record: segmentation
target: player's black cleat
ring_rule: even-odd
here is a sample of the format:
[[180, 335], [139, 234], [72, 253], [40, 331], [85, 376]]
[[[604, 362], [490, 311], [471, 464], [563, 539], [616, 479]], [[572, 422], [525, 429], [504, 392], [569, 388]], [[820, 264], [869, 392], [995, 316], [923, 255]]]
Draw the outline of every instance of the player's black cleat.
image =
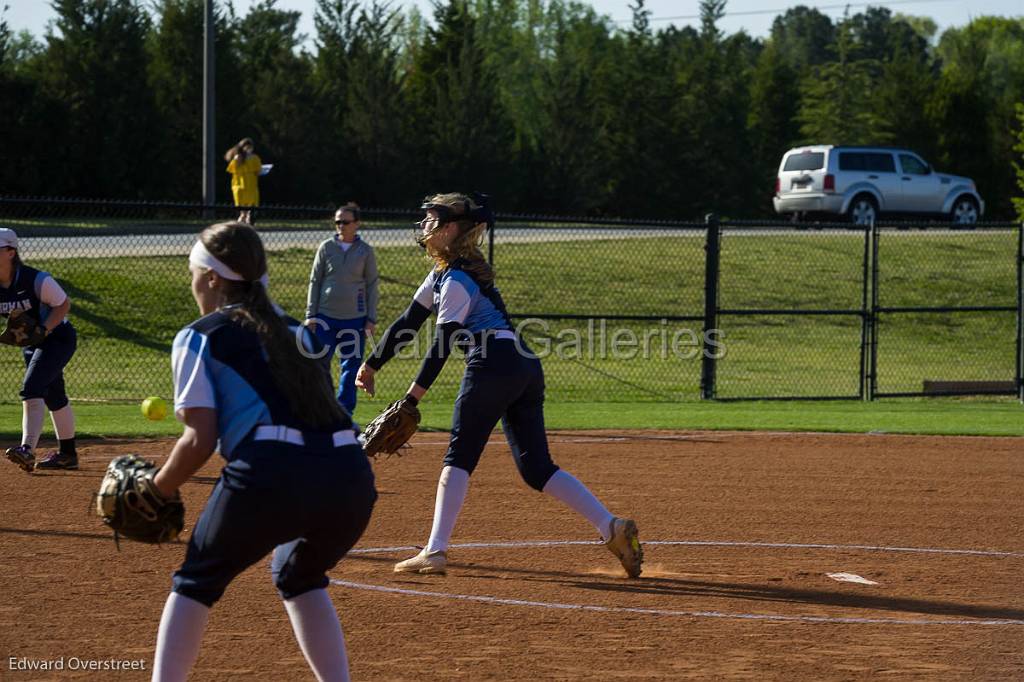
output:
[[21, 445], [7, 449], [5, 453], [6, 458], [13, 462], [25, 471], [31, 473], [34, 467], [35, 461], [34, 455], [32, 449], [26, 445]]
[[68, 455], [58, 452], [51, 452], [35, 464], [35, 469], [40, 470], [78, 470], [78, 465], [77, 455]]

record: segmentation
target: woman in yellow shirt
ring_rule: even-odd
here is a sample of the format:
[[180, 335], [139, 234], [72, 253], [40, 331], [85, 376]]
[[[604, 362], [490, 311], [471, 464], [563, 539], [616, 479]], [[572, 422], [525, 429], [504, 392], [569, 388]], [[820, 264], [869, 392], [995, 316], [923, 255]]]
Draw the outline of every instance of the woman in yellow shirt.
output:
[[235, 205], [242, 208], [237, 221], [253, 225], [252, 208], [259, 205], [258, 177], [261, 171], [262, 165], [260, 157], [254, 153], [254, 144], [252, 138], [244, 138], [233, 147], [225, 153], [225, 159], [228, 163], [227, 170], [232, 176], [231, 186]]

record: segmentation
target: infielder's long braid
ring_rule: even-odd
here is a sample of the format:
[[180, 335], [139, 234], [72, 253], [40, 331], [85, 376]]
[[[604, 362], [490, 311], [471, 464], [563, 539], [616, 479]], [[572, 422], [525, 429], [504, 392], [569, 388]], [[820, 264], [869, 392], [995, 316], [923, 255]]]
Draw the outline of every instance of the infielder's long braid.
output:
[[239, 320], [256, 331], [272, 360], [269, 364], [274, 383], [284, 394], [297, 413], [314, 428], [326, 430], [335, 426], [347, 417], [335, 398], [326, 376], [316, 360], [304, 356], [300, 353], [294, 336], [287, 325], [275, 311], [263, 286], [258, 280], [266, 270], [266, 255], [259, 237], [253, 228], [243, 223], [223, 223], [206, 228], [200, 236], [201, 241], [213, 255], [248, 280], [240, 282], [225, 280], [225, 302], [241, 304], [231, 312]]

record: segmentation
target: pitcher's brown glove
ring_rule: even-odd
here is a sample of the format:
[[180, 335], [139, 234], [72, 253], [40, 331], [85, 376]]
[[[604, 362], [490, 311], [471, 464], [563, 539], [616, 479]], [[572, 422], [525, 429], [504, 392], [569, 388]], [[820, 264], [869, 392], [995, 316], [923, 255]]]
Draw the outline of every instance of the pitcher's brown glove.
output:
[[153, 478], [159, 468], [138, 455], [130, 454], [115, 458], [109, 465], [98, 492], [95, 496], [96, 512], [107, 526], [114, 530], [116, 541], [119, 536], [146, 543], [161, 543], [175, 540], [184, 527], [184, 506], [178, 493], [170, 498], [164, 497], [155, 486]]
[[391, 404], [365, 427], [362, 435], [363, 445], [367, 456], [374, 457], [381, 453], [392, 454], [399, 453], [399, 451], [417, 431], [421, 416], [413, 398], [408, 396]]
[[34, 316], [20, 309], [14, 309], [9, 313], [4, 331], [0, 335], [0, 343], [22, 347], [38, 345], [46, 338], [46, 330]]

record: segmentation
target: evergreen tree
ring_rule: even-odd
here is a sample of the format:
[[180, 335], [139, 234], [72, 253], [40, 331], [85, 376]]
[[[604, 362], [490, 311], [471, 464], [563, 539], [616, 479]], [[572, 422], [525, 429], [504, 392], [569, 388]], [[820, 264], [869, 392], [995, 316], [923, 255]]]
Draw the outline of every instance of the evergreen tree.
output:
[[410, 103], [418, 113], [416, 138], [420, 145], [417, 169], [424, 192], [440, 188], [491, 191], [505, 183], [500, 170], [510, 167], [512, 129], [498, 99], [495, 76], [486, 68], [485, 55], [476, 30], [476, 20], [465, 0], [451, 0], [435, 7], [435, 26], [429, 29], [426, 43], [418, 49], [413, 71], [409, 76]]
[[346, 68], [350, 83], [345, 98], [344, 135], [352, 156], [352, 164], [346, 164], [350, 176], [344, 180], [354, 187], [354, 195], [362, 204], [379, 205], [407, 204], [418, 198], [417, 191], [423, 189], [412, 187], [417, 164], [413, 157], [415, 147], [408, 144], [410, 124], [404, 89], [404, 75], [399, 71], [401, 62], [399, 37], [402, 21], [399, 12], [373, 0], [369, 6], [360, 12], [350, 44]]
[[159, 196], [166, 199], [197, 200], [201, 199], [203, 112], [204, 0], [161, 0], [156, 6], [156, 25], [149, 37], [149, 83], [154, 96], [163, 134], [154, 137], [151, 147], [155, 157], [164, 160]]
[[556, 8], [557, 23], [551, 57], [544, 65], [535, 104], [538, 124], [531, 165], [537, 170], [529, 176], [536, 180], [527, 193], [531, 212], [587, 214], [605, 209], [611, 197], [610, 179], [616, 174], [613, 162], [614, 148], [609, 139], [609, 109], [602, 103], [599, 84], [607, 67], [600, 59], [609, 40], [607, 29], [593, 12], [571, 10], [562, 14], [564, 8]]
[[981, 17], [962, 28], [946, 30], [936, 49], [942, 60], [943, 68], [935, 109], [941, 133], [940, 142], [950, 171], [971, 175], [977, 182], [979, 191], [986, 200], [986, 217], [1004, 220], [1013, 215], [1012, 197], [1014, 193], [1013, 152], [1016, 117], [1015, 104], [1024, 100], [1024, 18]]
[[836, 37], [836, 30], [830, 18], [817, 10], [803, 6], [798, 6], [788, 10], [782, 15], [774, 19], [770, 37], [784, 62], [799, 75], [805, 75], [810, 67], [821, 65], [833, 60]]
[[331, 161], [327, 163], [320, 162], [320, 170], [329, 189], [329, 200], [342, 203], [352, 199], [364, 205], [368, 200], [357, 189], [354, 183], [360, 172], [357, 164], [352, 163], [353, 147], [344, 133], [347, 123], [346, 119], [353, 95], [350, 88], [349, 64], [357, 29], [359, 5], [351, 0], [318, 0], [314, 17], [316, 54], [311, 75], [315, 103], [309, 114], [317, 129], [329, 133], [320, 136], [320, 156]]
[[298, 49], [305, 37], [297, 33], [300, 12], [278, 10], [275, 0], [262, 0], [251, 7], [249, 13], [237, 23], [237, 46], [241, 79], [242, 110], [239, 118], [227, 128], [225, 149], [243, 137], [252, 137], [256, 142], [258, 154], [274, 164], [274, 171], [260, 183], [261, 201], [265, 203], [309, 202], [322, 203], [337, 190], [327, 183], [330, 171], [344, 163], [341, 158], [329, 158], [323, 152], [327, 141], [339, 131], [317, 129], [311, 104], [315, 101], [312, 82], [312, 57]]
[[164, 160], [155, 157], [153, 143], [160, 136], [152, 95], [147, 82], [145, 44], [151, 21], [140, 4], [131, 0], [54, 0], [56, 33], [46, 35], [47, 47], [37, 66], [42, 90], [46, 96], [65, 103], [68, 111], [61, 134], [50, 142], [50, 149], [60, 150], [45, 157], [56, 186], [64, 193], [85, 197], [116, 198], [143, 198], [160, 185]]
[[757, 192], [755, 202], [758, 214], [765, 215], [772, 211], [770, 188], [773, 184], [782, 155], [795, 144], [798, 136], [794, 126], [794, 120], [799, 108], [799, 92], [798, 79], [772, 40], [759, 56], [751, 81], [750, 104], [747, 122], [754, 166], [757, 170], [756, 181]]
[[852, 61], [851, 56], [854, 46], [851, 23], [845, 20], [837, 28], [836, 50], [838, 61], [815, 67], [811, 70], [811, 75], [800, 81], [801, 105], [797, 118], [799, 122], [803, 142], [811, 144], [875, 144], [876, 121], [871, 109], [872, 78], [871, 73], [875, 65], [868, 60]]

